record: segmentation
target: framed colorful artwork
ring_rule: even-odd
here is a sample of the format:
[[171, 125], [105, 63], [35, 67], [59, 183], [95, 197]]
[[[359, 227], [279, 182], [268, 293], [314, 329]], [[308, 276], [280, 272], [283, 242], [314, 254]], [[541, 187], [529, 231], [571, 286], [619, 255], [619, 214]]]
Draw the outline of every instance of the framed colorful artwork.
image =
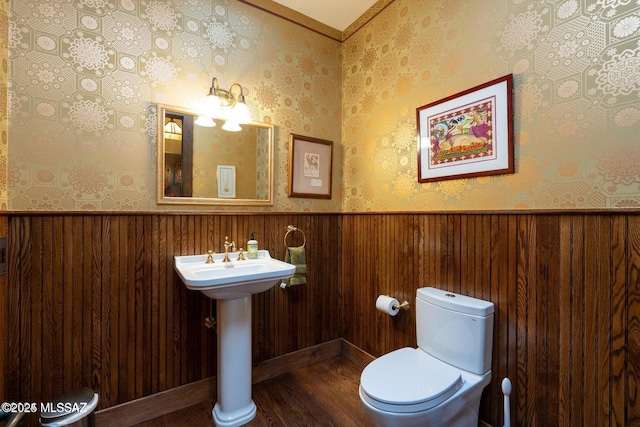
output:
[[290, 141], [290, 158], [289, 197], [323, 198], [327, 199], [331, 199], [332, 183], [332, 154], [333, 142], [325, 140], [295, 134], [291, 134]]
[[418, 179], [420, 183], [443, 180], [512, 173], [514, 172], [512, 92], [512, 75], [510, 74], [421, 107], [416, 109], [418, 129]]

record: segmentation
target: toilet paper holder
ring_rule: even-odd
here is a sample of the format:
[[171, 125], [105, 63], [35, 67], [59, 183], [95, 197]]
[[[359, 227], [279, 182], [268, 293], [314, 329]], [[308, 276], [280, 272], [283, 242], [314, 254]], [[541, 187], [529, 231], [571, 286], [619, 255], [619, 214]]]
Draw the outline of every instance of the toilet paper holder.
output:
[[409, 310], [409, 302], [405, 300], [405, 301], [401, 303], [396, 299], [387, 295], [379, 295], [376, 301], [376, 309], [381, 312], [392, 316], [396, 316], [400, 310]]
[[410, 306], [409, 302], [406, 300], [399, 304], [394, 304], [393, 307], [394, 311], [396, 309], [409, 310]]

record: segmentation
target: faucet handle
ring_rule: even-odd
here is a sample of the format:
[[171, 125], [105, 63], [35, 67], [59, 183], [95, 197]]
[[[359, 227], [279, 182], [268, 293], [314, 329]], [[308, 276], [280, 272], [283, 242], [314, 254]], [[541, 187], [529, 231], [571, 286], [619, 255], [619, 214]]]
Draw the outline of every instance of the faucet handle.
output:
[[215, 263], [213, 256], [214, 252], [212, 250], [208, 250], [208, 256], [206, 261], [204, 262], [208, 264]]
[[241, 248], [240, 247], [239, 252], [237, 260], [240, 261], [245, 260], [245, 258], [243, 252], [243, 248]]
[[225, 248], [230, 248], [228, 247], [234, 248], [235, 246], [235, 242], [233, 241], [229, 242], [228, 237], [229, 236], [225, 236], [225, 242], [224, 244]]
[[225, 249], [225, 255], [223, 261], [224, 263], [228, 263], [230, 262], [229, 255], [229, 250], [230, 246], [232, 248], [231, 251], [233, 251], [233, 249], [235, 246], [235, 242], [229, 242], [228, 240], [228, 236], [225, 236], [225, 241], [224, 245]]

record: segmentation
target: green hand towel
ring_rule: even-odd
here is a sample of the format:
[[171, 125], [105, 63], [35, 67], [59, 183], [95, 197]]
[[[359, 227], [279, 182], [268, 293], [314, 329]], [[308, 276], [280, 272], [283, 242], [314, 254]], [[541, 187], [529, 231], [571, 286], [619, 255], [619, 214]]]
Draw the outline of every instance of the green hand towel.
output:
[[306, 283], [306, 259], [304, 246], [297, 247], [288, 247], [285, 254], [285, 262], [292, 264], [296, 267], [294, 274], [291, 278], [283, 279], [283, 282], [287, 287]]

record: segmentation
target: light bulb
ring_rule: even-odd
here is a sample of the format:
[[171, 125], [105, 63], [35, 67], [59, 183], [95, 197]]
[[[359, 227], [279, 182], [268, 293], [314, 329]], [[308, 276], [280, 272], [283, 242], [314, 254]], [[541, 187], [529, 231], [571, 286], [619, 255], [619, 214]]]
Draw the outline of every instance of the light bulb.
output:
[[234, 132], [241, 131], [242, 129], [237, 122], [229, 120], [228, 119], [222, 127], [223, 130]]
[[239, 123], [244, 124], [251, 122], [252, 118], [248, 107], [245, 103], [240, 101], [236, 103], [232, 110], [233, 117], [234, 121]]
[[216, 125], [215, 121], [212, 118], [204, 116], [198, 116], [194, 123], [199, 126], [206, 127], [215, 127]]

